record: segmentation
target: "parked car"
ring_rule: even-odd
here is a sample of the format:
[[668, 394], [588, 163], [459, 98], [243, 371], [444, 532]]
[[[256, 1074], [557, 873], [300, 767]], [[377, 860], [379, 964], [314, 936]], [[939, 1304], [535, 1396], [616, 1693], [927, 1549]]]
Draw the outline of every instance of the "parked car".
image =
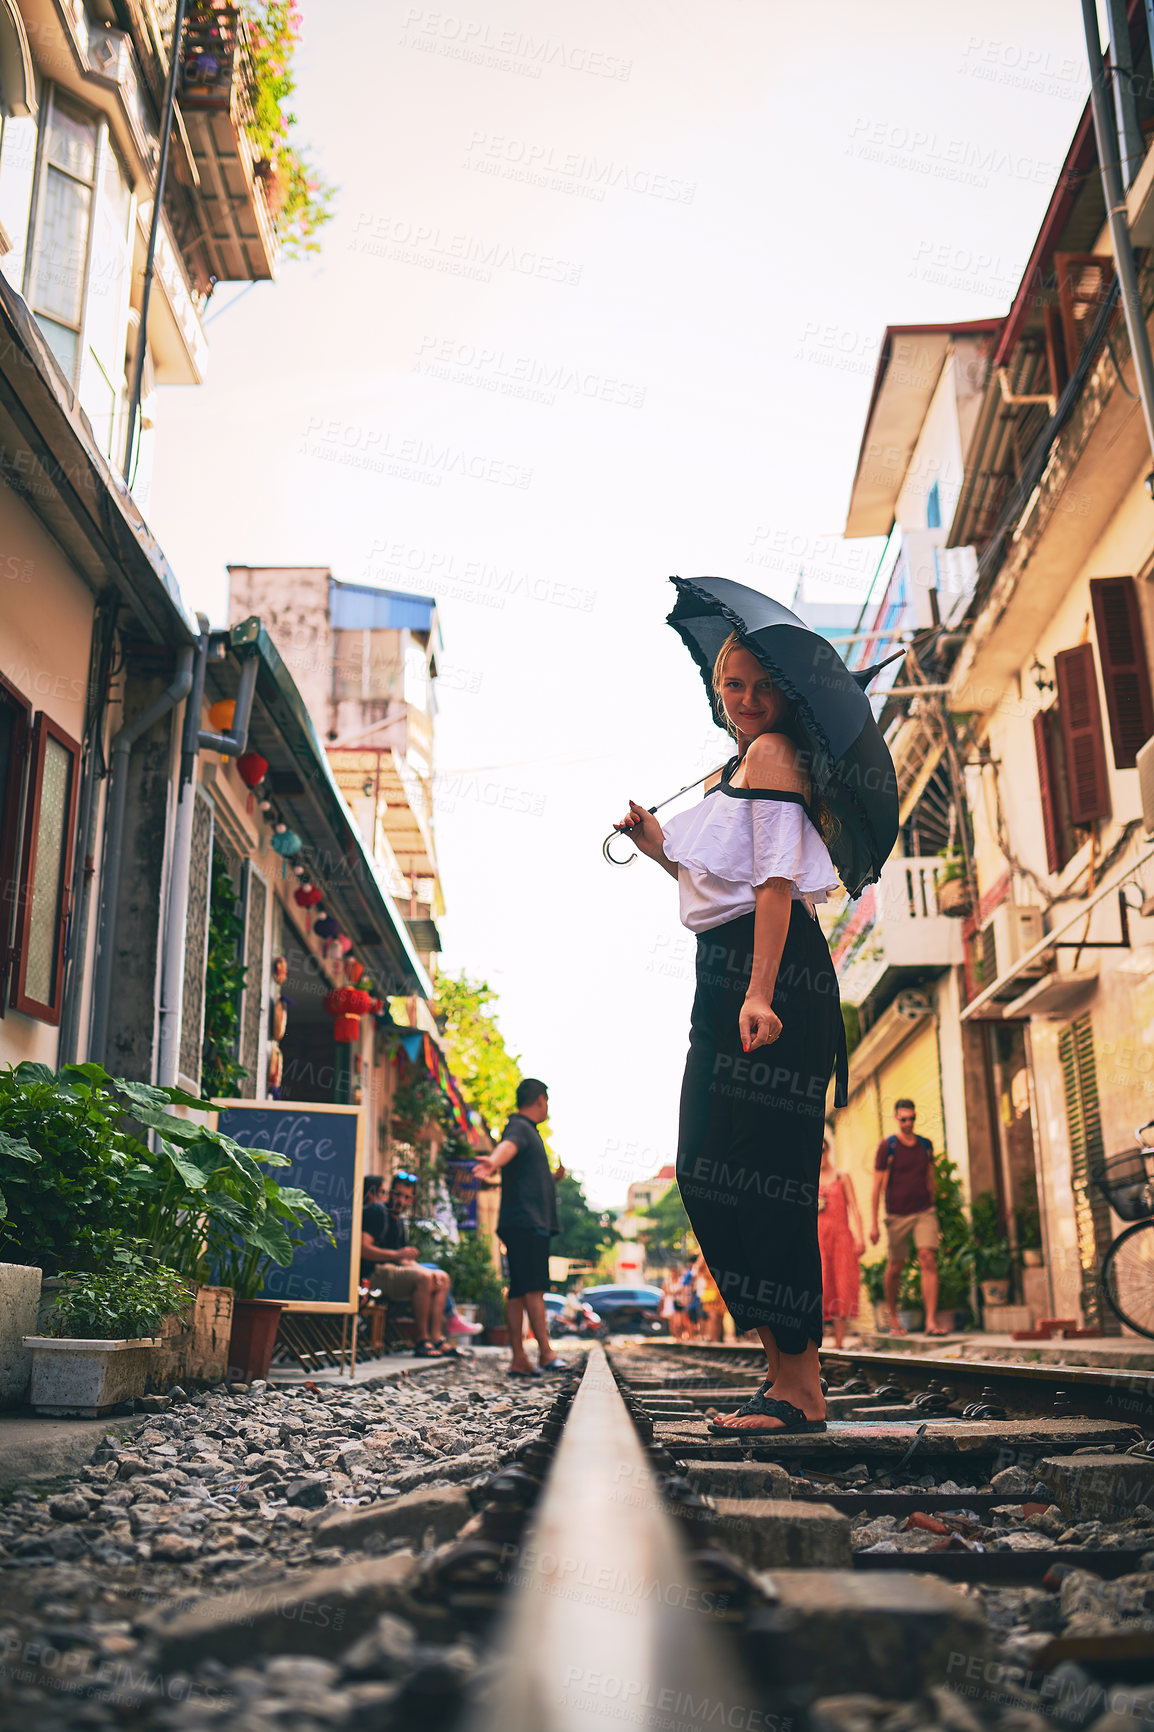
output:
[[661, 1290], [651, 1286], [630, 1287], [614, 1285], [586, 1288], [581, 1297], [598, 1315], [608, 1330], [652, 1334], [668, 1334], [668, 1324], [660, 1314]]

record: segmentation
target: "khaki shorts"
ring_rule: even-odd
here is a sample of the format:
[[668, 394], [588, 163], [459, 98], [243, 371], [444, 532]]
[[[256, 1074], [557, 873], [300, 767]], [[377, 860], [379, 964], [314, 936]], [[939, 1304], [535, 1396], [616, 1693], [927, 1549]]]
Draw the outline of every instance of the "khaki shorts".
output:
[[935, 1209], [930, 1209], [913, 1214], [898, 1216], [887, 1216], [885, 1220], [888, 1242], [888, 1259], [891, 1264], [904, 1264], [909, 1255], [911, 1244], [917, 1249], [937, 1248], [940, 1242], [940, 1229]]
[[378, 1264], [370, 1281], [370, 1289], [378, 1289], [386, 1300], [403, 1300], [411, 1297], [421, 1280], [423, 1272], [413, 1265]]

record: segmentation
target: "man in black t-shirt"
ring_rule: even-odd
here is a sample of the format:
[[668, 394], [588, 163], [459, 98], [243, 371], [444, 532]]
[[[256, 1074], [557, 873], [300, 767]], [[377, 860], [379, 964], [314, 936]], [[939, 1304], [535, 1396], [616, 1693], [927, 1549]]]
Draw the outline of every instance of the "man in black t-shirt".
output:
[[[548, 1092], [540, 1080], [526, 1077], [517, 1088], [515, 1112], [510, 1116], [498, 1145], [490, 1155], [476, 1159], [475, 1176], [484, 1179], [501, 1173], [502, 1190], [497, 1232], [506, 1250], [509, 1275], [506, 1303], [512, 1358], [509, 1376], [534, 1377], [542, 1371], [567, 1371], [570, 1365], [557, 1357], [550, 1341], [543, 1297], [549, 1282], [549, 1242], [559, 1229], [555, 1186], [565, 1174], [562, 1166], [552, 1172], [538, 1127], [548, 1117]], [[526, 1316], [539, 1348], [539, 1368], [533, 1367], [524, 1350], [524, 1327]]]
[[441, 1272], [418, 1267], [418, 1250], [407, 1243], [407, 1232], [398, 1212], [390, 1211], [383, 1202], [383, 1181], [377, 1176], [366, 1178], [362, 1214], [361, 1278], [390, 1301], [408, 1301], [412, 1308], [416, 1333], [413, 1353], [418, 1357], [444, 1357], [443, 1320], [448, 1281]]

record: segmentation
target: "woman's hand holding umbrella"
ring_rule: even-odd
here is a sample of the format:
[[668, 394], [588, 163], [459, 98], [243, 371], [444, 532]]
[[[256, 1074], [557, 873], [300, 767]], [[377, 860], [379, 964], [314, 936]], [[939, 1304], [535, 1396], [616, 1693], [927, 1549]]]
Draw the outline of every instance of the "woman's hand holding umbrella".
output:
[[654, 814], [634, 801], [629, 800], [630, 813], [613, 828], [627, 835], [639, 852], [652, 859], [661, 860], [663, 856], [664, 833], [660, 823]]
[[762, 993], [750, 991], [745, 998], [739, 1018], [739, 1028], [744, 1051], [750, 1051], [762, 1046], [771, 1044], [779, 1037], [782, 1027], [780, 1019], [774, 1011], [769, 998]]

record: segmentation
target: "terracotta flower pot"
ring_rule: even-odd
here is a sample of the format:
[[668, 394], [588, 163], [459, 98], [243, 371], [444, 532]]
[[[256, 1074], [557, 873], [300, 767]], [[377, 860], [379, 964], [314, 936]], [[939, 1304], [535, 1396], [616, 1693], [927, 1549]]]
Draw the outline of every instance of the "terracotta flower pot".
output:
[[285, 1308], [284, 1302], [260, 1299], [238, 1300], [234, 1304], [228, 1357], [230, 1377], [235, 1380], [249, 1382], [267, 1377], [280, 1318]]
[[509, 1346], [509, 1330], [505, 1325], [486, 1329], [483, 1339], [486, 1345], [501, 1347]]

